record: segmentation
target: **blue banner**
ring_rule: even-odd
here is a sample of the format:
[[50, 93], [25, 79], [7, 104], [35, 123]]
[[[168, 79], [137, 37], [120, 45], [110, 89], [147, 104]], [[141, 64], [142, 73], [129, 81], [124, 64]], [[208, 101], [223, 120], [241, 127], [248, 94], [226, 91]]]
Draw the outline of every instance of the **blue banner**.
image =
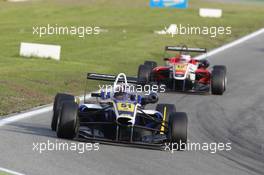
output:
[[187, 8], [188, 6], [188, 0], [150, 0], [150, 6], [153, 7], [157, 7], [162, 8], [166, 7], [177, 8]]

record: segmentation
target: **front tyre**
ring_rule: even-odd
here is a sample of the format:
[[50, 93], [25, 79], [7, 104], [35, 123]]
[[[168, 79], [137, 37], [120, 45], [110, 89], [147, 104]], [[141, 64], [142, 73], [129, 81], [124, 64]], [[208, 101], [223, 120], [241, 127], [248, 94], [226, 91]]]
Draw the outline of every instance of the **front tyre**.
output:
[[59, 114], [57, 126], [56, 132], [57, 130], [57, 135], [59, 138], [72, 139], [77, 135], [79, 127], [78, 110], [78, 104], [75, 103], [75, 102], [65, 101], [67, 102], [63, 102], [62, 107]]
[[[183, 112], [174, 112], [169, 116], [168, 131], [168, 135], [167, 135], [171, 144], [173, 144], [175, 149], [182, 150], [186, 148], [187, 140], [187, 133], [188, 121], [187, 114]], [[174, 146], [178, 145], [177, 146], [177, 147]]]
[[74, 96], [66, 94], [60, 93], [58, 93], [55, 97], [53, 107], [53, 115], [51, 123], [51, 128], [54, 132], [56, 130], [58, 118], [59, 112], [63, 102], [65, 101], [69, 101], [74, 102]]

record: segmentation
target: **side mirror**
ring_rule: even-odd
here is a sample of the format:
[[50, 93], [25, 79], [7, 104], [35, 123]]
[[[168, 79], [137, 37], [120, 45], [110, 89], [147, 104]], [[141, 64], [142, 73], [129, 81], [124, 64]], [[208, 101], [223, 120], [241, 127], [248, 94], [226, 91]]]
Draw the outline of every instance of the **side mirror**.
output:
[[149, 95], [145, 96], [142, 100], [142, 105], [144, 105], [152, 103], [152, 104], [158, 102], [158, 98], [159, 99], [157, 94], [156, 93], [152, 93]]
[[150, 103], [154, 103], [158, 102], [159, 99], [157, 94], [156, 93], [152, 93], [148, 96], [149, 102]]

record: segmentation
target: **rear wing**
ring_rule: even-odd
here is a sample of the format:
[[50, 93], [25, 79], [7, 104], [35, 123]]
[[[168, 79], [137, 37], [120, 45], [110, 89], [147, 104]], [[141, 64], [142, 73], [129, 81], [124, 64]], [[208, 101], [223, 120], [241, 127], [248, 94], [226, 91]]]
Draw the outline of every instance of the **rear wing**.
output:
[[[115, 82], [117, 77], [118, 76], [106, 74], [89, 73], [88, 73], [87, 75], [87, 79], [95, 80], [108, 81]], [[138, 79], [135, 77], [126, 77], [127, 79], [127, 83], [138, 84]], [[124, 78], [120, 78], [119, 81], [124, 82], [125, 82], [125, 79]]]
[[205, 53], [207, 52], [206, 48], [189, 48], [185, 46], [181, 47], [177, 46], [165, 46], [165, 51], [173, 51], [188, 52], [194, 52], [201, 53]]

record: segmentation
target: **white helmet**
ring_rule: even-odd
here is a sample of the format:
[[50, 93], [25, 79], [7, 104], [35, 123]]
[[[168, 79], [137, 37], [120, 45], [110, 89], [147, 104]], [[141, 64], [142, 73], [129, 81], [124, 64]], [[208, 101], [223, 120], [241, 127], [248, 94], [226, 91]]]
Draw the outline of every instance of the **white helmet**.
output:
[[191, 60], [191, 56], [189, 55], [181, 55], [180, 60], [185, 62], [189, 62]]

